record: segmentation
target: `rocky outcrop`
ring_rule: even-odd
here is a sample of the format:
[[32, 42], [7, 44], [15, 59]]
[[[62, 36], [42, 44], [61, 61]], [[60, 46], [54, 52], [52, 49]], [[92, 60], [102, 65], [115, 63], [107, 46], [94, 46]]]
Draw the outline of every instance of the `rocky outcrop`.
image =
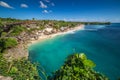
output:
[[0, 80], [14, 80], [10, 77], [8, 77], [0, 76]]
[[7, 58], [7, 60], [17, 59], [24, 58], [22, 57], [28, 58], [28, 51], [25, 45], [26, 44], [19, 44], [17, 47], [13, 48], [7, 50], [7, 54], [4, 54], [5, 58]]

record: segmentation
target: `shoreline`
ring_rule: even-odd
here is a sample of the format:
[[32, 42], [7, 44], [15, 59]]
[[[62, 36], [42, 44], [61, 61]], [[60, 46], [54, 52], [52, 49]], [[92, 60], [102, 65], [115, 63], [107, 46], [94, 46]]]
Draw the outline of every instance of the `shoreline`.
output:
[[44, 35], [40, 36], [39, 37], [37, 40], [33, 40], [29, 41], [29, 43], [27, 45], [28, 47], [32, 45], [33, 44], [40, 42], [47, 39], [53, 38], [59, 35], [69, 34], [70, 33], [74, 33], [74, 31], [83, 30], [84, 30], [84, 26], [86, 26], [82, 24], [78, 26], [63, 32], [59, 32], [48, 35]]
[[35, 39], [33, 40], [26, 41], [26, 43], [17, 45], [15, 48], [12, 48], [7, 50], [7, 54], [6, 54], [3, 56], [9, 60], [13, 59], [11, 58], [15, 59], [19, 59], [25, 57], [27, 60], [29, 57], [29, 52], [28, 48], [34, 44], [39, 43], [37, 42], [41, 42], [45, 40], [53, 38], [59, 35], [69, 34], [70, 33], [74, 33], [74, 31], [84, 30], [84, 26], [86, 26], [82, 24], [80, 25], [79, 25], [73, 28], [70, 28], [62, 32], [61, 30], [61, 32], [57, 32], [49, 35], [44, 35], [38, 36], [38, 38], [36, 41]]

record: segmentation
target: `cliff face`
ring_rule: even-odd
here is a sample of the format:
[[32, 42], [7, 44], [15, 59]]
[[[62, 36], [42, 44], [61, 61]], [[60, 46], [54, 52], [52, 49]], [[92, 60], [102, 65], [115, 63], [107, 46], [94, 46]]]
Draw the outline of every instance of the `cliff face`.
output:
[[52, 28], [46, 28], [43, 30], [35, 30], [30, 33], [28, 32], [23, 32], [17, 36], [13, 38], [17, 38], [16, 39], [18, 43], [18, 45], [17, 46], [13, 48], [7, 49], [7, 53], [6, 51], [7, 54], [3, 55], [5, 56], [6, 59], [7, 57], [7, 60], [17, 59], [24, 58], [22, 57], [28, 58], [28, 54], [29, 56], [27, 48], [29, 44], [32, 40], [35, 41], [33, 40], [38, 40], [40, 36], [48, 35], [55, 34], [59, 32], [65, 32], [73, 29], [77, 27], [71, 28], [66, 28], [66, 26], [63, 30], [52, 32], [55, 30]]
[[[62, 25], [64, 24], [62, 23], [66, 24], [65, 23], [65, 22], [60, 22], [56, 22], [56, 23], [51, 21], [51, 23], [49, 22], [50, 23], [41, 22], [31, 23], [33, 22], [22, 24], [18, 24], [14, 25], [11, 27], [12, 26], [7, 26], [7, 27], [4, 31], [8, 34], [3, 37], [6, 38], [10, 38], [8, 37], [15, 38], [17, 40], [18, 44], [17, 46], [6, 50], [6, 54], [4, 54], [5, 58], [7, 58], [7, 60], [19, 59], [24, 57], [27, 58], [28, 58], [28, 52], [27, 48], [29, 43], [33, 40], [38, 40], [40, 36], [55, 34], [55, 33], [68, 31], [69, 30], [75, 27], [76, 26], [71, 25], [72, 27], [69, 26], [70, 23], [68, 23], [66, 22], [66, 23], [67, 25]], [[16, 34], [18, 35], [15, 35]]]
[[10, 77], [8, 77], [0, 76], [0, 80], [14, 80]]
[[20, 44], [14, 48], [9, 49], [7, 50], [7, 54], [4, 54], [5, 58], [7, 58], [7, 60], [17, 59], [24, 58], [22, 57], [28, 58], [28, 51], [26, 47], [25, 48], [24, 44]]

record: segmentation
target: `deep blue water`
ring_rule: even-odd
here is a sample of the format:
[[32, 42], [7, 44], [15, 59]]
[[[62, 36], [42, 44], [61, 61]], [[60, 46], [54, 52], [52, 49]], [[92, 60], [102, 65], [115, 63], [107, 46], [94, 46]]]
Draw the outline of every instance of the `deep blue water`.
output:
[[76, 52], [79, 53], [85, 53], [88, 57], [89, 59], [93, 60], [96, 64], [97, 65], [95, 69], [96, 70], [101, 73], [105, 74], [107, 76], [112, 80], [116, 80], [116, 79], [120, 78], [120, 24], [112, 24], [110, 25], [90, 25], [85, 27], [85, 30], [77, 31], [77, 32], [65, 35], [61, 35], [54, 38], [50, 39], [34, 44], [33, 45], [29, 47], [29, 51], [30, 55], [29, 58], [32, 62], [39, 62], [40, 64], [45, 70], [47, 74], [48, 75], [52, 75], [50, 74], [60, 68], [61, 64], [62, 66], [67, 56]]

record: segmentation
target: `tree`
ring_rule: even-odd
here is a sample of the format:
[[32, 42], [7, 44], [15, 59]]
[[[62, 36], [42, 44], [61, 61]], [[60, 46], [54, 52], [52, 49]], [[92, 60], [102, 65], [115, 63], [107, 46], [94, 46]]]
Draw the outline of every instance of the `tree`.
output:
[[15, 47], [17, 44], [17, 42], [15, 38], [7, 38], [6, 40], [5, 38], [5, 43], [4, 47], [7, 48]]
[[19, 60], [14, 60], [10, 62], [7, 61], [2, 55], [1, 53], [0, 55], [0, 75], [7, 76], [9, 76], [13, 78], [13, 80], [41, 80], [41, 78], [38, 73], [37, 66], [37, 65], [33, 63], [33, 64], [28, 60], [24, 58], [23, 58]]
[[32, 20], [35, 20], [35, 18], [32, 18]]
[[14, 38], [0, 38], [0, 52], [4, 52], [7, 48], [11, 48], [16, 46], [18, 44], [16, 39]]
[[12, 26], [10, 36], [17, 36], [22, 32], [26, 30], [26, 28], [22, 26], [17, 25], [13, 27]]
[[64, 65], [58, 70], [54, 73], [54, 76], [48, 78], [51, 80], [108, 80], [108, 78], [101, 74], [96, 72], [96, 71], [93, 70], [93, 69], [95, 66], [94, 62], [88, 59], [87, 59], [86, 55], [82, 53], [83, 54], [76, 54], [69, 56], [67, 60], [66, 60]]
[[1, 37], [4, 37], [8, 34], [6, 32], [2, 32], [1, 35]]
[[1, 20], [0, 18], [0, 37], [3, 30], [3, 24]]

